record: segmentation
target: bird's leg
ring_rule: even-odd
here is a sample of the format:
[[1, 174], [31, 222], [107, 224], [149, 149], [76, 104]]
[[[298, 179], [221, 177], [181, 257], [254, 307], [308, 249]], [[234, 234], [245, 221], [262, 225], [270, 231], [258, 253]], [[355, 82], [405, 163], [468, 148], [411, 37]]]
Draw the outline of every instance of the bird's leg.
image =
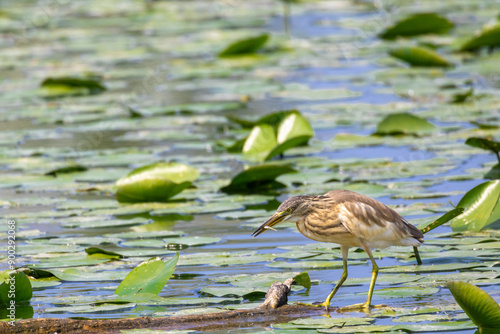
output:
[[348, 255], [349, 247], [347, 246], [341, 245], [341, 249], [343, 261], [343, 271], [339, 281], [334, 288], [327, 297], [325, 301], [321, 304], [323, 306], [328, 310], [330, 303], [331, 300], [337, 292], [342, 284], [344, 283], [348, 276], [348, 266], [347, 268]]
[[378, 276], [379, 268], [374, 259], [371, 253], [370, 249], [367, 248], [365, 251], [367, 250], [367, 254], [368, 254], [372, 263], [372, 276], [369, 290], [367, 300], [365, 303], [367, 308], [371, 307], [371, 302], [374, 288], [377, 277]]
[[372, 296], [375, 284], [378, 274], [379, 268], [375, 261], [369, 248], [363, 245], [362, 247], [368, 255], [372, 263], [372, 275], [367, 299], [365, 303], [360, 304], [356, 304], [340, 308], [340, 311], [352, 310], [356, 310], [360, 309], [369, 311], [372, 307], [383, 307], [386, 305], [379, 305], [375, 306], [371, 305]]
[[343, 271], [339, 281], [323, 303], [313, 304], [309, 304], [299, 303], [297, 304], [319, 307], [325, 307], [327, 311], [328, 311], [331, 299], [332, 299], [339, 289], [342, 284], [344, 283], [348, 276], [348, 272], [347, 263], [348, 256], [349, 246], [345, 246], [341, 245], [341, 249], [343, 261]]

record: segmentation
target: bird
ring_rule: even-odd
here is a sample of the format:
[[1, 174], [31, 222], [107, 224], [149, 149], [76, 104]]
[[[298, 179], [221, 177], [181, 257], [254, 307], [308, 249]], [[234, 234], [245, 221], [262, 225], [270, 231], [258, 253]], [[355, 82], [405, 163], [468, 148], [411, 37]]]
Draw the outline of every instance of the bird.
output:
[[328, 310], [332, 299], [348, 276], [348, 252], [351, 247], [362, 248], [370, 258], [372, 265], [372, 274], [367, 299], [365, 303], [342, 307], [343, 310], [358, 309], [368, 310], [374, 307], [371, 303], [375, 283], [379, 272], [379, 268], [373, 257], [371, 249], [375, 248], [382, 249], [391, 246], [410, 246], [417, 247], [424, 243], [424, 235], [419, 229], [411, 224], [395, 211], [384, 204], [372, 198], [349, 190], [337, 189], [322, 195], [304, 195], [291, 197], [283, 202], [271, 217], [252, 233], [252, 237], [256, 237], [268, 229], [274, 230], [273, 226], [284, 221], [296, 222], [297, 229], [306, 237], [316, 241], [336, 243], [340, 245], [343, 262], [343, 271], [339, 281], [327, 297], [324, 302], [313, 306], [323, 306]]

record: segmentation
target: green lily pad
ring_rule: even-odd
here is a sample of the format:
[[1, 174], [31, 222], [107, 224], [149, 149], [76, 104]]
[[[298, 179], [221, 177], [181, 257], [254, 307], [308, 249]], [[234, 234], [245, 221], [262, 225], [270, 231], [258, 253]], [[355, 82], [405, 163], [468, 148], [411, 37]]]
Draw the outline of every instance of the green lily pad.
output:
[[42, 259], [40, 263], [32, 263], [27, 266], [30, 268], [37, 269], [58, 268], [65, 267], [86, 266], [90, 266], [111, 261], [117, 259], [117, 257], [108, 255], [100, 254], [92, 254], [94, 255], [80, 256], [82, 255], [72, 256], [62, 256], [51, 258], [46, 259]]
[[278, 146], [274, 147], [272, 151], [267, 155], [266, 160], [283, 153], [287, 150], [291, 148], [307, 144], [310, 138], [314, 137], [314, 132], [308, 121], [299, 113], [294, 112], [283, 119], [278, 126], [277, 135], [277, 142]]
[[[486, 138], [470, 137], [465, 142], [465, 144], [471, 146], [491, 151], [497, 155], [497, 157], [499, 156], [500, 148], [500, 142], [494, 141]], [[500, 162], [500, 157], [499, 160]]]
[[194, 236], [192, 237], [183, 237], [173, 238], [163, 239], [167, 246], [175, 245], [198, 246], [210, 244], [217, 243], [221, 241], [221, 239], [217, 237], [204, 237]]
[[79, 172], [85, 171], [88, 169], [84, 166], [80, 165], [72, 165], [74, 166], [70, 166], [58, 168], [45, 173], [45, 175], [52, 176], [56, 177], [58, 174], [65, 174]]
[[229, 185], [220, 189], [223, 191], [229, 193], [243, 193], [256, 190], [260, 188], [264, 188], [272, 186], [278, 176], [288, 173], [293, 173], [297, 170], [285, 165], [276, 165], [267, 164], [248, 168], [234, 177]]
[[251, 131], [249, 135], [246, 139], [243, 145], [242, 152], [244, 155], [252, 160], [259, 161], [264, 161], [269, 155], [273, 149], [277, 144], [276, 134], [273, 127], [269, 125], [265, 124], [261, 124], [254, 127]]
[[264, 287], [260, 288], [230, 287], [205, 287], [200, 290], [200, 293], [211, 296], [220, 297], [229, 297], [234, 296], [243, 297], [249, 299], [253, 299], [265, 297], [267, 290], [268, 289]]
[[178, 266], [197, 266], [201, 265], [220, 266], [236, 265], [263, 262], [267, 262], [277, 257], [273, 254], [257, 254], [257, 252], [214, 252], [206, 253], [184, 254], [179, 260]]
[[143, 231], [123, 232], [119, 233], [109, 234], [109, 237], [114, 237], [122, 239], [136, 239], [134, 240], [143, 239], [157, 238], [172, 237], [176, 237], [184, 235], [186, 233], [183, 231], [176, 231], [163, 230], [159, 231]]
[[27, 277], [30, 279], [31, 285], [33, 289], [42, 289], [44, 288], [57, 286], [61, 284], [61, 280], [60, 280], [56, 277], [50, 277], [40, 278], [34, 279], [36, 278]]
[[406, 37], [424, 34], [443, 34], [449, 31], [455, 25], [445, 18], [434, 13], [419, 13], [411, 16], [403, 20], [388, 28], [378, 36], [384, 39], [394, 39], [400, 36]]
[[451, 220], [451, 226], [454, 231], [480, 231], [485, 227], [496, 222], [500, 219], [500, 205], [498, 205], [500, 194], [500, 180], [496, 180], [483, 183], [475, 187], [465, 194], [456, 207], [465, 209], [462, 214]]
[[382, 272], [395, 273], [408, 273], [413, 272], [417, 273], [438, 272], [454, 271], [479, 267], [485, 266], [481, 263], [447, 263], [445, 264], [427, 265], [405, 266], [396, 266], [380, 268]]
[[166, 246], [165, 242], [161, 240], [155, 239], [141, 239], [137, 240], [128, 240], [120, 243], [120, 246], [127, 247], [136, 247], [155, 248], [165, 248]]
[[306, 288], [306, 289], [310, 289], [311, 287], [311, 280], [307, 271], [305, 271], [293, 277], [293, 283], [296, 284], [300, 285]]
[[116, 196], [119, 202], [165, 202], [172, 197], [191, 185], [193, 181], [198, 178], [199, 173], [195, 168], [179, 163], [173, 162], [167, 163], [159, 162], [139, 168], [133, 171], [126, 176], [118, 180], [116, 184], [117, 188]]
[[314, 137], [314, 132], [308, 121], [296, 110], [284, 111], [271, 114], [259, 119], [249, 135], [243, 143], [242, 152], [248, 158], [255, 161], [262, 161], [271, 159], [273, 157], [283, 153], [287, 150], [291, 148], [307, 144], [310, 138]]
[[433, 50], [425, 47], [407, 46], [409, 47], [402, 47], [388, 51], [390, 55], [403, 61], [414, 67], [448, 67], [453, 66], [452, 64], [439, 54]]
[[285, 324], [278, 324], [272, 325], [273, 328], [290, 329], [326, 329], [331, 328], [335, 326], [341, 326], [339, 327], [347, 326], [364, 325], [372, 323], [375, 320], [368, 318], [342, 317], [323, 317], [319, 318], [315, 317], [314, 318], [298, 319]]
[[44, 310], [45, 313], [96, 313], [120, 311], [137, 307], [135, 303], [125, 303], [123, 304], [111, 304], [89, 305], [77, 305], [54, 307], [50, 307]]
[[122, 270], [118, 270], [96, 271], [96, 267], [84, 267], [80, 268], [54, 269], [48, 269], [46, 270], [54, 275], [54, 276], [63, 281], [91, 282], [108, 281], [122, 281], [127, 275], [130, 271]]
[[175, 267], [179, 258], [179, 254], [177, 252], [175, 256], [166, 262], [159, 258], [153, 258], [140, 264], [129, 273], [116, 289], [115, 294], [121, 296], [145, 293], [158, 295], [170, 278], [175, 269]]
[[462, 45], [459, 51], [476, 51], [484, 47], [489, 47], [491, 48], [500, 46], [500, 24], [488, 28], [483, 31], [478, 35], [472, 38]]
[[102, 254], [109, 255], [114, 257], [121, 258], [124, 256], [122, 255], [112, 251], [106, 250], [102, 248], [96, 247], [89, 247], [85, 249], [85, 252], [90, 255], [95, 254]]
[[[428, 287], [424, 288], [420, 287], [392, 287], [390, 288], [374, 290], [374, 295], [387, 297], [392, 298], [409, 297], [416, 296], [429, 295], [436, 294], [439, 290], [438, 288]], [[361, 294], [367, 294], [367, 292], [362, 292]]]
[[440, 322], [428, 324], [411, 324], [397, 325], [392, 327], [392, 331], [397, 332], [399, 331], [415, 333], [424, 332], [435, 332], [442, 333], [448, 331], [459, 331], [469, 329], [473, 329], [474, 325], [469, 321], [453, 321], [451, 322]]
[[460, 281], [451, 281], [447, 285], [457, 302], [473, 322], [481, 329], [490, 329], [495, 328], [500, 329], [500, 306], [491, 296], [481, 289], [471, 284]]
[[392, 114], [387, 116], [378, 124], [376, 134], [381, 135], [390, 135], [401, 134], [414, 135], [418, 136], [425, 135], [435, 132], [437, 129], [437, 127], [426, 120], [414, 115], [406, 113], [398, 113], [396, 114]]
[[32, 286], [28, 278], [25, 273], [17, 271], [7, 270], [0, 273], [0, 305], [5, 307], [7, 306], [11, 307], [12, 304], [16, 304], [29, 301], [32, 297], [33, 293], [32, 290]]
[[93, 94], [98, 94], [103, 92], [107, 89], [102, 83], [100, 79], [91, 77], [87, 78], [69, 77], [54, 77], [45, 79], [40, 85], [39, 94], [48, 98], [54, 98], [64, 96], [71, 96]]
[[267, 42], [269, 38], [269, 34], [263, 34], [258, 36], [241, 40], [233, 43], [228, 46], [222, 51], [219, 53], [219, 57], [230, 57], [243, 55], [250, 54], [257, 52]]

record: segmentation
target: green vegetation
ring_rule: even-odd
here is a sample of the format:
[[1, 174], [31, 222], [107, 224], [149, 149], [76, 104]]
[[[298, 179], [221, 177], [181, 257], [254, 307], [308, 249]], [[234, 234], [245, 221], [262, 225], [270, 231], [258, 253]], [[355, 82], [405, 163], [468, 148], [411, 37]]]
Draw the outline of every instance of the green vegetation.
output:
[[[372, 252], [376, 258], [384, 258], [373, 303], [390, 305], [391, 309], [376, 309], [366, 316], [354, 313], [293, 320], [264, 330], [279, 333], [344, 333], [411, 331], [472, 333], [477, 328], [444, 287], [451, 281], [463, 280], [480, 287], [495, 298], [499, 286], [498, 255], [500, 251], [498, 107], [499, 65], [497, 3], [483, 1], [479, 7], [457, 0], [442, 2], [423, 0], [416, 7], [406, 3], [366, 2], [305, 1], [290, 12], [290, 2], [176, 1], [80, 1], [49, 10], [7, 0], [0, 12], [0, 30], [6, 37], [0, 64], [2, 70], [0, 127], [1, 207], [4, 219], [16, 221], [16, 270], [5, 275], [19, 276], [16, 318], [47, 317], [117, 318], [214, 312], [223, 309], [250, 308], [260, 305], [270, 284], [294, 277], [289, 303], [319, 301], [341, 275], [341, 249], [335, 244], [310, 242], [296, 232], [294, 223], [284, 223], [257, 240], [249, 237], [288, 196], [318, 194], [340, 188], [360, 192], [386, 203], [425, 232], [425, 242], [418, 250], [418, 265], [411, 247], [393, 247]], [[340, 306], [364, 301], [370, 274], [367, 255], [351, 248], [348, 287], [331, 306]], [[42, 12], [49, 13], [46, 24], [30, 26], [29, 19]], [[281, 19], [293, 24], [291, 37], [282, 32]], [[12, 233], [4, 223], [0, 228], [4, 236]], [[256, 327], [245, 330], [258, 333], [264, 329]]]

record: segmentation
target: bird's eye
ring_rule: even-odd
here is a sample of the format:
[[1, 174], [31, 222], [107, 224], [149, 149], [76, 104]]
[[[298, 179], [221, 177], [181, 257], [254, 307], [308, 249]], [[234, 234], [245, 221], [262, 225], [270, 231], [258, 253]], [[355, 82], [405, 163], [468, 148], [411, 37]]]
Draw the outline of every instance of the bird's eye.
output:
[[293, 208], [289, 208], [286, 210], [288, 213], [292, 213], [293, 212]]

